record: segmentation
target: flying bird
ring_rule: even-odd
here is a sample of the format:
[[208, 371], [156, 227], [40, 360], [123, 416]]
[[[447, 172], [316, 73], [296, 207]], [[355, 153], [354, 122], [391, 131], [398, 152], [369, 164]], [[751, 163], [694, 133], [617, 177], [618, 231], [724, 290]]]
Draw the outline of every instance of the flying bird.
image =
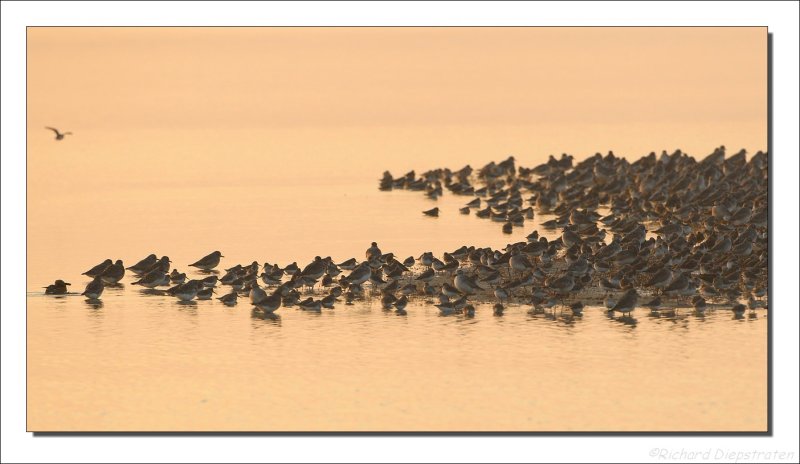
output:
[[70, 132], [63, 132], [63, 133], [56, 129], [52, 127], [44, 127], [54, 132], [55, 134], [55, 140], [59, 141], [65, 139], [63, 138], [67, 135], [72, 135], [72, 133]]

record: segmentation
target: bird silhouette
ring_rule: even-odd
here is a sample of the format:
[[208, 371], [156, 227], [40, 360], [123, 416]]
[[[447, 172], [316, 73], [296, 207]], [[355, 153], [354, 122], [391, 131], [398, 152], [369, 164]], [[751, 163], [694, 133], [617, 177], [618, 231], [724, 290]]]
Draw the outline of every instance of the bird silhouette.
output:
[[67, 135], [72, 135], [72, 133], [70, 132], [63, 132], [63, 133], [56, 129], [52, 127], [47, 127], [47, 126], [44, 128], [51, 130], [55, 133], [55, 140], [59, 141], [65, 139], [63, 138]]

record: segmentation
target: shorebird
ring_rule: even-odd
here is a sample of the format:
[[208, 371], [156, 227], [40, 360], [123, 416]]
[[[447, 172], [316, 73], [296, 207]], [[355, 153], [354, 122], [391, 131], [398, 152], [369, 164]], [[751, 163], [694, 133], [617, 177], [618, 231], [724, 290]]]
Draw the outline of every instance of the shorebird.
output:
[[198, 280], [192, 280], [183, 284], [179, 284], [173, 289], [168, 290], [168, 293], [170, 293], [181, 301], [189, 301], [193, 299], [197, 296], [199, 291], [203, 288], [202, 282]]
[[424, 282], [428, 282], [433, 279], [433, 278], [435, 274], [434, 269], [430, 268], [418, 275], [415, 279], [415, 280]]
[[671, 283], [673, 275], [672, 271], [668, 268], [664, 267], [655, 272], [645, 283], [645, 286], [652, 287], [662, 290], [664, 289]]
[[703, 314], [705, 311], [707, 307], [706, 300], [702, 297], [698, 295], [694, 297], [692, 302], [696, 313], [699, 314]]
[[504, 306], [500, 303], [496, 303], [493, 307], [493, 314], [496, 316], [502, 316], [504, 311]]
[[185, 273], [180, 273], [176, 270], [178, 269], [173, 269], [169, 276], [171, 282], [176, 284], [180, 284], [185, 282], [187, 277]]
[[658, 310], [662, 307], [661, 297], [657, 297], [646, 303], [642, 304], [642, 306], [651, 310], [651, 314], [658, 314]]
[[381, 251], [377, 244], [377, 242], [372, 242], [370, 248], [367, 249], [365, 254], [368, 261], [374, 259], [380, 259], [382, 255]]
[[208, 300], [212, 299], [214, 291], [214, 287], [210, 287], [208, 288], [204, 288], [198, 291], [196, 296], [198, 300]]
[[397, 300], [397, 298], [391, 293], [384, 293], [380, 301], [383, 309], [386, 310], [390, 310], [392, 306]]
[[86, 287], [84, 292], [80, 294], [87, 297], [87, 299], [94, 300], [99, 299], [104, 290], [104, 285], [100, 277], [96, 276]]
[[550, 282], [546, 282], [547, 288], [552, 291], [563, 297], [567, 295], [572, 291], [575, 286], [575, 279], [570, 275], [565, 275]]
[[433, 253], [431, 252], [424, 252], [418, 259], [420, 263], [421, 264], [426, 267], [431, 267], [434, 259]]
[[230, 293], [217, 298], [219, 300], [224, 304], [228, 306], [235, 306], [238, 300], [238, 294], [235, 290]]
[[570, 305], [570, 308], [572, 312], [573, 316], [582, 316], [584, 307], [584, 304], [581, 302], [575, 302]]
[[532, 268], [531, 264], [525, 255], [517, 252], [513, 253], [509, 260], [509, 265], [512, 270], [522, 273]]
[[677, 298], [685, 293], [690, 286], [690, 282], [688, 278], [684, 273], [679, 273], [672, 281], [672, 282], [663, 289], [665, 294], [675, 296], [677, 301]]
[[163, 256], [157, 260], [155, 264], [154, 264], [149, 268], [144, 271], [145, 274], [151, 272], [158, 270], [164, 273], [169, 272], [171, 262], [168, 256]]
[[369, 280], [370, 280], [372, 274], [370, 266], [366, 263], [362, 263], [354, 269], [347, 277], [343, 277], [343, 281], [351, 285], [359, 285]]
[[462, 294], [456, 287], [452, 285], [447, 282], [443, 282], [441, 289], [441, 293], [446, 296], [450, 298], [456, 297], [460, 297]]
[[297, 264], [297, 262], [293, 262], [282, 269], [285, 273], [289, 275], [293, 275], [299, 272], [300, 272], [300, 270]]
[[621, 313], [624, 315], [628, 315], [635, 309], [638, 298], [638, 292], [634, 289], [630, 289], [624, 294], [616, 304], [612, 307], [610, 311], [616, 311]]
[[428, 296], [432, 296], [436, 294], [437, 292], [436, 288], [431, 285], [430, 283], [426, 282], [423, 286], [423, 293]]
[[[144, 272], [148, 269], [155, 265], [158, 260], [157, 254], [150, 254], [132, 266], [125, 268], [137, 274], [140, 274]], [[109, 259], [109, 266], [111, 263]]]
[[45, 129], [49, 129], [55, 133], [55, 140], [60, 141], [64, 139], [66, 135], [74, 135], [70, 132], [61, 132], [55, 128], [47, 126], [46, 125]]
[[336, 297], [332, 294], [329, 294], [320, 300], [321, 306], [324, 308], [329, 309], [333, 309], [336, 301]]
[[447, 302], [443, 302], [439, 304], [434, 305], [440, 310], [440, 315], [445, 316], [454, 314], [458, 310], [454, 307], [453, 303]]
[[100, 275], [102, 281], [106, 284], [116, 284], [123, 278], [125, 274], [125, 269], [122, 260], [116, 260], [116, 262], [105, 269]]
[[[257, 302], [252, 304], [265, 313], [269, 314], [273, 313], [280, 307], [282, 302], [281, 295], [282, 290], [280, 287], [275, 290], [273, 294], [269, 296], [266, 296]], [[253, 300], [252, 293], [251, 295], [251, 301]]]
[[745, 314], [746, 306], [742, 304], [735, 304], [731, 309], [731, 310], [734, 314], [735, 317], [741, 317]]
[[202, 270], [212, 270], [219, 265], [220, 259], [221, 257], [225, 257], [219, 251], [214, 251], [188, 266], [196, 267]]
[[82, 274], [93, 278], [103, 273], [107, 268], [113, 264], [113, 261], [110, 259], [106, 259], [101, 263], [94, 266], [90, 269]]
[[401, 310], [404, 311], [408, 303], [408, 299], [405, 295], [401, 297], [402, 298], [396, 300], [393, 304], [393, 305], [397, 310]]
[[439, 209], [438, 207], [434, 207], [434, 208], [429, 210], [423, 211], [423, 214], [433, 217], [438, 217], [439, 213]]
[[471, 304], [466, 304], [463, 309], [463, 313], [467, 318], [471, 318], [475, 316], [475, 309], [473, 305]]
[[400, 293], [404, 295], [410, 295], [418, 293], [418, 289], [416, 284], [412, 283], [409, 283], [400, 288]]
[[320, 300], [315, 300], [311, 297], [310, 297], [303, 301], [298, 303], [298, 305], [302, 310], [309, 311], [320, 312], [322, 307]]
[[504, 301], [508, 300], [509, 296], [509, 292], [503, 287], [496, 287], [494, 290], [494, 295], [498, 300], [501, 304]]
[[483, 289], [470, 277], [466, 275], [462, 269], [460, 269], [456, 272], [456, 276], [454, 277], [453, 284], [459, 291], [465, 294], [473, 294]]
[[146, 274], [140, 279], [132, 283], [132, 285], [140, 285], [149, 288], [155, 288], [155, 287], [169, 284], [169, 276], [164, 272], [159, 269], [156, 269]]
[[249, 297], [251, 304], [257, 305], [265, 299], [267, 298], [267, 294], [261, 287], [254, 283], [251, 287]]
[[52, 284], [45, 287], [45, 294], [50, 295], [62, 295], [68, 292], [67, 286], [72, 285], [59, 279]]
[[753, 311], [759, 308], [764, 308], [765, 304], [763, 300], [756, 300], [752, 295], [750, 296], [749, 296], [747, 305], [750, 310]]

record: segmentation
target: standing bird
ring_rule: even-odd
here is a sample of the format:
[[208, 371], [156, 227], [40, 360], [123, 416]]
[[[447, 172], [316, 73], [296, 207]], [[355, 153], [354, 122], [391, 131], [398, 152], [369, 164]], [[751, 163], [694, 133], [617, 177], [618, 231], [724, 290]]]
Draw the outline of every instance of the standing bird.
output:
[[154, 270], [146, 274], [140, 279], [132, 283], [132, 285], [140, 285], [151, 289], [157, 287], [157, 286], [168, 285], [170, 281], [169, 276], [164, 272], [158, 269]]
[[210, 300], [213, 296], [214, 290], [213, 286], [208, 288], [204, 288], [200, 290], [196, 293], [196, 296], [198, 300]]
[[469, 295], [469, 294], [473, 294], [483, 289], [469, 276], [465, 274], [463, 270], [459, 269], [456, 274], [454, 278], [453, 283], [456, 289], [458, 289], [461, 293]]
[[504, 306], [500, 303], [496, 303], [493, 308], [493, 314], [496, 316], [502, 316], [504, 311]]
[[47, 127], [46, 125], [45, 129], [49, 129], [55, 133], [55, 140], [59, 141], [65, 139], [63, 138], [67, 135], [74, 135], [70, 132], [66, 132], [62, 133], [60, 132], [56, 129], [52, 127]]
[[[158, 257], [154, 254], [150, 254], [132, 266], [125, 268], [137, 274], [143, 273], [157, 263]], [[111, 263], [109, 259], [109, 266]]]
[[638, 301], [638, 292], [634, 289], [630, 289], [624, 294], [616, 304], [608, 312], [617, 311], [623, 314], [623, 315], [627, 314], [629, 315], [635, 308]]
[[218, 266], [220, 261], [220, 257], [224, 257], [220, 251], [215, 251], [193, 263], [189, 265], [204, 270], [211, 270]]
[[125, 269], [122, 260], [116, 260], [116, 262], [105, 269], [100, 275], [102, 281], [106, 284], [116, 284], [124, 277], [125, 273]]
[[382, 255], [382, 253], [376, 242], [372, 242], [371, 247], [366, 250], [366, 258], [368, 261], [374, 259], [380, 259]]
[[89, 299], [94, 300], [99, 299], [100, 295], [103, 293], [104, 287], [103, 281], [101, 280], [100, 276], [96, 276], [86, 287], [84, 293], [80, 294], [85, 296]]
[[438, 217], [439, 213], [439, 209], [438, 207], [434, 207], [434, 208], [429, 210], [423, 211], [423, 214], [428, 215], [426, 216]]
[[251, 304], [252, 304], [257, 306], [268, 297], [265, 291], [261, 288], [255, 283], [254, 283], [251, 288], [249, 295], [250, 300]]
[[234, 291], [232, 291], [232, 292], [221, 297], [216, 298], [227, 306], [232, 306], [236, 305], [238, 297], [238, 294]]
[[181, 301], [189, 301], [193, 299], [197, 296], [199, 291], [203, 288], [202, 282], [198, 280], [192, 280], [184, 284], [179, 284], [173, 288], [171, 293]]
[[572, 312], [573, 316], [579, 317], [582, 316], [584, 305], [582, 302], [578, 301], [570, 305], [570, 308]]
[[103, 273], [107, 268], [113, 264], [113, 261], [110, 259], [106, 259], [101, 263], [93, 267], [89, 270], [81, 274], [93, 278]]

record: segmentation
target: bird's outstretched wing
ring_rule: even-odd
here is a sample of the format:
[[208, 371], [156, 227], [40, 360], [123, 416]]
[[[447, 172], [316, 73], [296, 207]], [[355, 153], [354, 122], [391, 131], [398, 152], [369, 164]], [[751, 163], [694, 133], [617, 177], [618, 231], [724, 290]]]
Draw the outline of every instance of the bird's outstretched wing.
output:
[[57, 136], [59, 134], [59, 131], [56, 129], [52, 127], [46, 126], [45, 129], [47, 129], [51, 130], [56, 133]]

